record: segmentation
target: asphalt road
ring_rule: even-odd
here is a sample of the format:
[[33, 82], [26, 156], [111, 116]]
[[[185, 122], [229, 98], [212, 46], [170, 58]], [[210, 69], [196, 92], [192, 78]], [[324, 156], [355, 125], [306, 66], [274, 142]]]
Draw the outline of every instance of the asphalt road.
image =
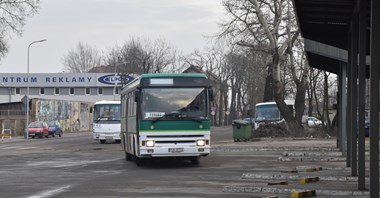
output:
[[[178, 161], [174, 160], [151, 163], [144, 167], [138, 167], [132, 162], [125, 161], [120, 145], [116, 143], [101, 144], [92, 140], [90, 132], [65, 134], [61, 137], [24, 140], [19, 137], [10, 141], [5, 139], [0, 145], [0, 197], [31, 197], [35, 198], [56, 197], [166, 197], [170, 196], [177, 197], [212, 197], [229, 196], [222, 192], [224, 184], [234, 178], [239, 180], [241, 174], [236, 167], [226, 164], [224, 157], [214, 154], [201, 159], [200, 165], [192, 165], [186, 161]], [[221, 141], [231, 139], [231, 130], [228, 129], [214, 134], [215, 140]]]
[[[251, 179], [252, 173], [265, 173], [288, 169], [299, 166], [300, 162], [290, 162], [286, 160], [279, 160], [279, 157], [284, 156], [285, 145], [293, 147], [292, 151], [311, 147], [310, 142], [299, 140], [271, 140], [248, 142], [233, 142], [232, 131], [230, 127], [212, 129], [212, 152], [209, 156], [202, 158], [199, 165], [194, 165], [186, 161], [169, 160], [150, 163], [143, 167], [138, 167], [135, 163], [125, 161], [120, 144], [113, 143], [101, 144], [92, 140], [92, 133], [86, 132], [65, 134], [61, 137], [24, 140], [20, 138], [16, 138], [11, 141], [7, 140], [0, 143], [0, 197], [35, 198], [62, 197], [74, 197], [78, 198], [91, 197], [209, 197], [267, 197], [274, 195], [281, 197], [289, 197], [290, 193], [277, 191], [267, 193], [255, 192], [255, 188], [267, 186], [267, 179], [256, 177]], [[332, 148], [331, 144], [334, 140], [312, 141], [315, 147]], [[342, 167], [345, 161], [333, 163], [334, 167]], [[351, 183], [345, 187], [355, 188], [355, 183]], [[306, 163], [307, 166], [315, 163]], [[295, 184], [293, 188], [299, 187]], [[325, 152], [329, 152], [327, 148]]]

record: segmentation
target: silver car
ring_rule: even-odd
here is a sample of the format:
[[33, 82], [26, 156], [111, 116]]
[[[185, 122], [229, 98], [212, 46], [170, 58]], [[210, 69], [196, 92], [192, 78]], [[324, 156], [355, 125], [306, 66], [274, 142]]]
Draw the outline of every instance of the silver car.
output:
[[308, 117], [307, 119], [307, 123], [308, 127], [313, 128], [317, 127], [321, 127], [322, 125], [322, 121], [314, 117]]

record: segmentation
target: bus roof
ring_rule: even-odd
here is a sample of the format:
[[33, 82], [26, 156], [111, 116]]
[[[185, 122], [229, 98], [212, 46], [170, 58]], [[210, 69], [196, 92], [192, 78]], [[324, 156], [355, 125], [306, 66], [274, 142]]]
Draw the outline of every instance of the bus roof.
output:
[[132, 81], [123, 86], [122, 89], [127, 88], [138, 86], [140, 85], [140, 81], [143, 79], [156, 78], [203, 78], [207, 79], [207, 75], [202, 73], [148, 73], [146, 74], [142, 74], [138, 77], [136, 78]]
[[99, 101], [95, 102], [95, 105], [102, 104], [120, 104], [120, 101], [113, 101], [101, 100], [103, 101]]

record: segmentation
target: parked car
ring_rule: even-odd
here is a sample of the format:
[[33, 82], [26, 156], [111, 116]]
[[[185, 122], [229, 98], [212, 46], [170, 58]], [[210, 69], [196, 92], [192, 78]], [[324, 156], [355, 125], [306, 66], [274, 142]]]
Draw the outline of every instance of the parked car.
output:
[[311, 128], [318, 127], [322, 126], [322, 121], [314, 117], [308, 117], [307, 120], [307, 126]]
[[46, 124], [48, 124], [49, 131], [49, 135], [52, 135], [50, 136], [55, 137], [55, 135], [58, 135], [60, 138], [62, 135], [62, 130], [59, 122], [57, 121], [50, 121]]
[[31, 122], [28, 126], [28, 136], [34, 138], [37, 136], [41, 138], [44, 137], [48, 138], [49, 136], [49, 129], [47, 123], [43, 121], [34, 121], [36, 122]]

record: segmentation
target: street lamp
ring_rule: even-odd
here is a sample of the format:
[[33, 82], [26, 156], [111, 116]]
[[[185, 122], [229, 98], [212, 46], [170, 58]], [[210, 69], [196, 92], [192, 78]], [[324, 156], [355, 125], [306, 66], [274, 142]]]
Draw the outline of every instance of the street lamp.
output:
[[28, 131], [29, 117], [29, 84], [30, 80], [29, 75], [29, 56], [30, 48], [32, 44], [46, 41], [46, 39], [42, 39], [44, 40], [39, 40], [31, 42], [28, 46], [27, 55], [27, 87], [26, 100], [26, 124], [25, 122], [26, 137], [24, 138], [28, 139], [29, 137]]

